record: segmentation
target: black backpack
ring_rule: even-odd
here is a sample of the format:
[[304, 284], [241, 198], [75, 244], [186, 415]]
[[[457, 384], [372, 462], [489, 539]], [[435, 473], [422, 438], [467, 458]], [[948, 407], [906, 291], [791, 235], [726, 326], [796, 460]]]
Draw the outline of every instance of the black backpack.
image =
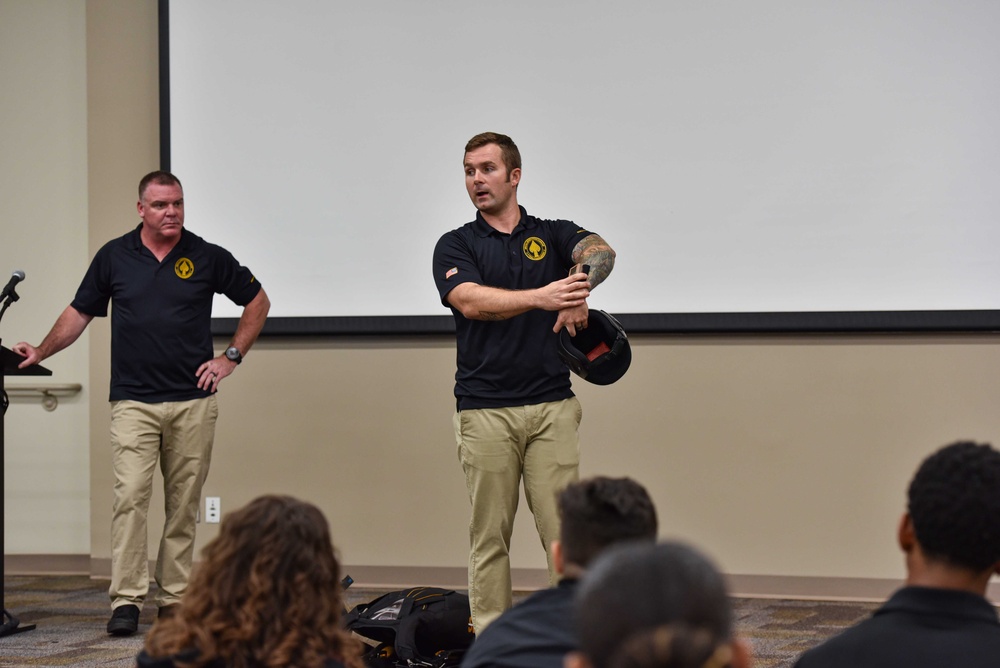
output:
[[346, 615], [346, 628], [377, 643], [364, 656], [365, 664], [372, 668], [395, 668], [399, 666], [426, 666], [436, 668], [458, 666], [464, 653], [471, 645], [475, 637], [472, 629], [469, 599], [466, 595], [450, 590], [432, 587], [418, 587], [388, 593], [370, 602], [358, 605]]

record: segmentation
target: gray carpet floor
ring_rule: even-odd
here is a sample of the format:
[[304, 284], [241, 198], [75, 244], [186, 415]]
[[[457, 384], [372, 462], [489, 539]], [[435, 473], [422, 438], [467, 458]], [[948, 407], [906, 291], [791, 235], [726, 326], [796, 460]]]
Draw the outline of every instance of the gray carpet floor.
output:
[[[124, 638], [107, 636], [105, 626], [109, 613], [106, 581], [94, 581], [85, 576], [7, 576], [4, 582], [4, 604], [7, 610], [20, 620], [21, 625], [36, 624], [35, 630], [0, 637], [0, 666], [83, 666], [120, 667], [131, 666], [155, 617], [155, 610], [151, 605], [144, 609], [140, 618], [140, 633]], [[870, 615], [877, 604], [740, 598], [734, 600], [738, 632], [752, 643], [757, 668], [790, 668], [799, 654], [826, 638]], [[361, 602], [372, 600], [386, 590], [360, 588], [356, 586], [348, 589], [346, 603], [349, 608]]]

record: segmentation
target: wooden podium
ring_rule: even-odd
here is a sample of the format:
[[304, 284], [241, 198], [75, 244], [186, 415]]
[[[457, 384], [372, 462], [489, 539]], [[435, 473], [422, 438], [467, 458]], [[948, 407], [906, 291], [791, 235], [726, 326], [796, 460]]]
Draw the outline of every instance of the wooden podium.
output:
[[[8, 404], [8, 400], [4, 387], [6, 376], [52, 376], [52, 370], [36, 365], [19, 370], [18, 365], [25, 359], [7, 348], [0, 345], [0, 363], [4, 372], [0, 376], [0, 439], [0, 555], [4, 555], [5, 551], [3, 543], [4, 513], [2, 487], [4, 468], [4, 429], [4, 418]], [[31, 630], [35, 628], [34, 624], [20, 626], [19, 620], [8, 612], [4, 605], [3, 589], [0, 585], [0, 610], [3, 614], [0, 618], [0, 637]], [[4, 567], [0, 562], [0, 577], [4, 576]]]

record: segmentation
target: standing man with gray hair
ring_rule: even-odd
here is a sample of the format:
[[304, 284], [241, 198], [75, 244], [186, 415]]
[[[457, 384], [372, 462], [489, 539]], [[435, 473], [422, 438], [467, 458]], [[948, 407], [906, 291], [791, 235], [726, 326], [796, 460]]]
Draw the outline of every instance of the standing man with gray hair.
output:
[[[38, 363], [75, 342], [94, 317], [105, 317], [112, 302], [111, 341], [111, 455], [115, 479], [112, 524], [112, 580], [109, 592], [113, 612], [106, 629], [111, 635], [130, 635], [138, 629], [139, 612], [148, 592], [147, 513], [157, 461], [164, 476], [166, 518], [155, 569], [158, 615], [172, 614], [185, 591], [192, 565], [196, 522], [202, 486], [208, 474], [218, 410], [215, 394], [224, 378], [232, 374], [259, 335], [271, 304], [255, 276], [225, 249], [209, 243], [184, 228], [184, 196], [180, 181], [171, 173], [157, 170], [140, 180], [137, 209], [141, 222], [133, 231], [104, 245], [96, 254], [74, 298], [38, 347], [21, 342], [12, 349], [26, 358], [21, 367]], [[215, 357], [210, 324], [213, 296], [220, 292], [245, 309], [226, 352]]]
[[522, 476], [527, 501], [547, 556], [550, 580], [554, 584], [557, 576], [549, 546], [558, 537], [559, 525], [555, 494], [578, 478], [580, 405], [572, 392], [568, 369], [558, 356], [557, 335], [564, 328], [572, 335], [587, 325], [589, 293], [611, 273], [616, 254], [601, 237], [569, 221], [537, 219], [517, 204], [517, 190], [521, 177], [521, 154], [509, 136], [488, 132], [473, 137], [466, 145], [463, 164], [467, 191], [477, 210], [476, 220], [442, 236], [434, 249], [433, 272], [442, 303], [453, 311], [457, 336], [456, 409], [454, 429], [472, 507], [470, 530], [469, 590], [473, 624], [477, 634], [512, 604], [509, 547]]

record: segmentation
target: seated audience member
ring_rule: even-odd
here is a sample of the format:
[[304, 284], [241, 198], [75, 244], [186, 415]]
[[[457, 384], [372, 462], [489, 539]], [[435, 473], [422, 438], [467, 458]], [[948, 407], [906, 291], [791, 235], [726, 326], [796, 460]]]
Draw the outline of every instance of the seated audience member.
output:
[[462, 668], [502, 667], [507, 668], [562, 668], [564, 654], [577, 647], [572, 628], [572, 603], [578, 580], [594, 558], [608, 546], [626, 541], [655, 541], [657, 533], [657, 518], [654, 504], [643, 486], [628, 478], [596, 477], [569, 485], [559, 494], [560, 540], [553, 542], [552, 551], [555, 568], [563, 577], [556, 587], [537, 592], [501, 615], [479, 636], [463, 660]]
[[693, 548], [678, 542], [665, 542], [657, 545], [630, 545], [610, 550], [596, 562], [581, 582], [574, 606], [579, 650], [566, 655], [565, 668], [748, 668], [751, 662], [748, 644], [734, 638], [732, 609], [723, 577], [710, 560]]
[[922, 463], [909, 487], [907, 512], [902, 516], [897, 539], [905, 555], [907, 572], [906, 586], [895, 593], [873, 616], [802, 655], [796, 664], [798, 668], [844, 667], [915, 668], [947, 667], [980, 668], [1000, 666], [1000, 622], [996, 609], [984, 598], [991, 575], [1000, 572], [1000, 453], [989, 446], [960, 441], [935, 452]]
[[189, 587], [175, 615], [157, 620], [146, 639], [145, 646], [137, 661], [139, 668], [201, 667], [360, 667], [360, 645], [342, 627], [343, 608], [339, 568], [331, 541], [327, 520], [317, 507], [287, 496], [262, 496], [224, 518], [218, 537], [206, 546]]

